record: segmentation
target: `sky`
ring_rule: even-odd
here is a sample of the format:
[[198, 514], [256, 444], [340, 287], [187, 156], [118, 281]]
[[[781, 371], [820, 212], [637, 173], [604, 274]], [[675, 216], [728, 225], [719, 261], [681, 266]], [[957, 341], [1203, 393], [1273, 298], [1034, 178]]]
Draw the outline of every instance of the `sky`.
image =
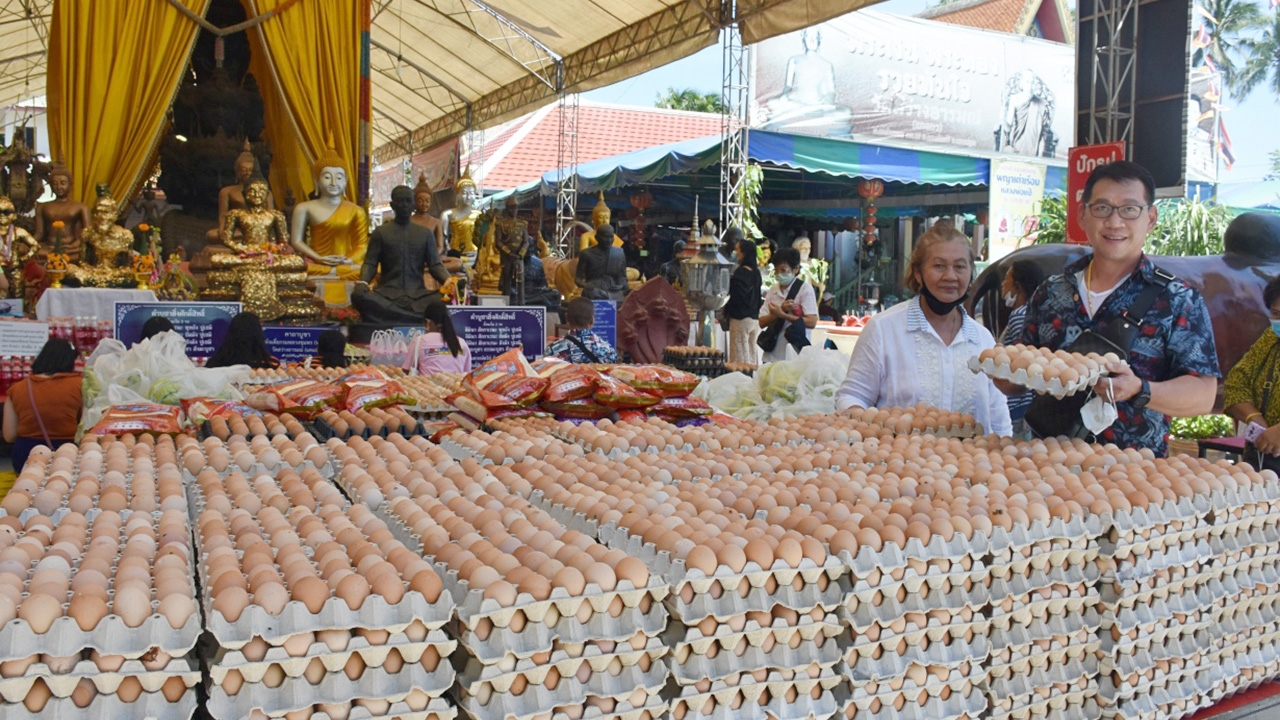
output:
[[[1228, 97], [1226, 104], [1225, 122], [1236, 160], [1231, 170], [1222, 167], [1220, 179], [1223, 183], [1253, 182], [1261, 180], [1269, 169], [1268, 153], [1280, 147], [1280, 135], [1275, 126], [1275, 116], [1280, 107], [1280, 99], [1261, 86], [1244, 102]], [[659, 94], [670, 88], [691, 88], [704, 93], [720, 93], [722, 80], [722, 50], [717, 44], [689, 57], [616, 84], [585, 93], [581, 97], [592, 101], [653, 107]], [[918, 13], [933, 4], [925, 0], [889, 0], [873, 7], [878, 11], [908, 15]]]

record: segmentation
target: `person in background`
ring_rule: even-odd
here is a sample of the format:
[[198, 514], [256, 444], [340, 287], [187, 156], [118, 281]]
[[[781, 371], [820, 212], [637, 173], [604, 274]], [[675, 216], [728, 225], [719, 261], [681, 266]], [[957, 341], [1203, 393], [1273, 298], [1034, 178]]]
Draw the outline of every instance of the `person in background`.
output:
[[763, 348], [762, 362], [766, 363], [790, 359], [798, 354], [800, 348], [796, 348], [797, 321], [803, 325], [804, 341], [801, 346], [807, 345], [812, 329], [817, 324], [818, 316], [816, 293], [813, 287], [798, 276], [800, 254], [793, 248], [782, 248], [772, 253], [772, 265], [777, 283], [766, 292], [759, 314], [758, 325], [763, 331], [778, 322], [782, 323], [783, 331], [777, 334], [777, 341], [772, 349]]
[[[1044, 279], [1044, 272], [1035, 262], [1023, 259], [1014, 261], [1007, 271], [1002, 283], [1002, 303], [1013, 310], [999, 342], [1004, 345], [1016, 344], [1021, 336], [1025, 321], [1027, 303], [1036, 289]], [[1031, 390], [1020, 394], [1007, 397], [1014, 437], [1023, 437], [1027, 435], [1024, 416], [1033, 396]]]
[[321, 333], [317, 340], [317, 352], [316, 356], [305, 361], [308, 367], [342, 368], [347, 367], [346, 351], [347, 339], [340, 329], [332, 328]]
[[1243, 426], [1255, 423], [1266, 429], [1251, 443], [1253, 451], [1246, 458], [1258, 469], [1280, 470], [1280, 397], [1275, 397], [1275, 383], [1280, 382], [1280, 307], [1280, 276], [1269, 281], [1264, 289], [1263, 298], [1270, 314], [1270, 324], [1239, 362], [1228, 372], [1224, 385], [1223, 404], [1226, 412]]
[[176, 331], [174, 326], [168, 318], [163, 316], [153, 316], [146, 321], [142, 327], [140, 340], [147, 340], [162, 332], [172, 331]]
[[586, 298], [580, 297], [569, 302], [565, 308], [565, 322], [570, 328], [566, 335], [551, 344], [546, 354], [574, 363], [617, 363], [617, 351], [600, 336], [591, 329], [594, 324], [594, 304]]
[[441, 300], [434, 300], [427, 305], [424, 312], [423, 325], [425, 333], [414, 340], [409, 349], [403, 367], [419, 375], [430, 375], [441, 372], [468, 373], [472, 370], [472, 360], [470, 350], [464, 339], [458, 336], [446, 305]]
[[659, 272], [673, 287], [678, 285], [681, 281], [682, 272], [681, 268], [682, 260], [681, 256], [686, 247], [686, 242], [682, 240], [674, 242], [672, 259], [662, 264]]
[[973, 276], [973, 259], [971, 241], [949, 224], [939, 223], [923, 234], [915, 243], [903, 284], [919, 296], [874, 315], [864, 327], [852, 354], [846, 376], [836, 395], [836, 409], [880, 407], [911, 407], [920, 402], [946, 410], [971, 414], [988, 432], [1008, 437], [1012, 430], [1006, 398], [985, 374], [975, 374], [967, 368], [969, 359], [996, 344], [991, 334], [962, 310]]
[[11, 455], [14, 473], [20, 473], [31, 451], [40, 444], [55, 449], [63, 444], [74, 441], [83, 408], [81, 373], [74, 372], [77, 354], [73, 345], [65, 339], [54, 338], [47, 341], [32, 364], [32, 375], [10, 386], [4, 405], [2, 431], [4, 440], [13, 444]]
[[234, 365], [246, 365], [255, 369], [273, 369], [279, 367], [279, 361], [272, 356], [266, 345], [264, 332], [258, 315], [251, 312], [242, 312], [231, 319], [223, 343], [207, 361], [206, 366], [210, 368], [228, 367]]
[[729, 320], [730, 348], [729, 361], [758, 365], [760, 353], [756, 341], [760, 331], [759, 316], [762, 303], [762, 278], [758, 268], [756, 243], [740, 238], [732, 250], [737, 265], [730, 279], [729, 299], [724, 311]]

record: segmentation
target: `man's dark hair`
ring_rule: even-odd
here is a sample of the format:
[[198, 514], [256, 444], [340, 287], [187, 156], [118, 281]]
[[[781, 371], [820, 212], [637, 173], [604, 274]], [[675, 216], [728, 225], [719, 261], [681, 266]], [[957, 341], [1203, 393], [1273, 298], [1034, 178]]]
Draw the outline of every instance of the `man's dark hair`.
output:
[[568, 303], [565, 308], [566, 323], [575, 328], [588, 328], [594, 324], [594, 306], [591, 300], [584, 297], [578, 297]]
[[1013, 261], [1009, 269], [1013, 281], [1022, 291], [1028, 300], [1043, 281], [1045, 276], [1043, 271], [1037, 263], [1026, 259]]
[[1093, 189], [1097, 182], [1104, 179], [1119, 182], [1138, 180], [1143, 184], [1145, 191], [1145, 202], [1152, 205], [1155, 200], [1155, 181], [1150, 172], [1142, 166], [1129, 161], [1117, 161], [1097, 166], [1090, 174], [1084, 186], [1083, 193], [1083, 203], [1091, 202]]
[[770, 263], [776, 267], [781, 264], [785, 264], [794, 270], [799, 270], [800, 260], [800, 252], [793, 247], [779, 248], [772, 255]]
[[32, 374], [54, 374], [74, 371], [77, 353], [71, 342], [61, 338], [52, 338], [47, 341], [40, 352], [33, 361], [31, 369]]
[[1280, 298], [1280, 276], [1278, 276], [1267, 283], [1264, 289], [1264, 303], [1269, 310]]
[[333, 328], [320, 333], [317, 342], [317, 356], [322, 367], [347, 367], [345, 352], [347, 341], [346, 336], [338, 328]]

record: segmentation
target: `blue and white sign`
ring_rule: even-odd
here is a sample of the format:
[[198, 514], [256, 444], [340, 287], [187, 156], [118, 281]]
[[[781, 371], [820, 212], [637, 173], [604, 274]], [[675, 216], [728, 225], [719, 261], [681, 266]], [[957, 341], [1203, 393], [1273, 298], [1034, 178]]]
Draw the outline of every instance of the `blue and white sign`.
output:
[[467, 306], [451, 306], [449, 310], [456, 332], [466, 341], [472, 355], [473, 365], [477, 366], [517, 346], [522, 346], [524, 355], [531, 361], [545, 354], [547, 330], [545, 306], [488, 308]]
[[317, 354], [319, 335], [332, 328], [321, 327], [264, 326], [264, 333], [266, 344], [272, 356], [283, 362], [301, 362]]
[[594, 320], [593, 331], [600, 336], [612, 347], [617, 347], [617, 309], [614, 301], [597, 299], [592, 301], [594, 306]]
[[174, 326], [176, 331], [186, 339], [186, 352], [189, 357], [209, 357], [223, 343], [231, 318], [241, 312], [241, 304], [237, 302], [170, 302], [138, 303], [117, 301], [114, 305], [114, 337], [129, 347], [140, 341], [143, 324], [152, 317], [161, 316], [168, 318]]

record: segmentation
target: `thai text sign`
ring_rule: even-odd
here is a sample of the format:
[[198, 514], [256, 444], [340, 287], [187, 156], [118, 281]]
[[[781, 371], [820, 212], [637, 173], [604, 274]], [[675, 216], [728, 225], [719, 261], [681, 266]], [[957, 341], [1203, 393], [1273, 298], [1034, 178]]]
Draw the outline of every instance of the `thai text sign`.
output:
[[170, 302], [138, 303], [117, 301], [114, 305], [114, 337], [127, 346], [131, 346], [141, 340], [142, 327], [150, 317], [161, 316], [168, 318], [175, 328], [186, 340], [186, 352], [189, 357], [209, 357], [223, 343], [230, 320], [242, 310], [239, 302]]
[[1126, 150], [1124, 142], [1113, 142], [1095, 145], [1071, 147], [1068, 163], [1067, 242], [1075, 244], [1088, 244], [1088, 239], [1079, 221], [1079, 215], [1083, 201], [1083, 190], [1088, 177], [1097, 166], [1125, 159]]
[[1033, 163], [1000, 159], [996, 159], [992, 161], [989, 201], [990, 235], [988, 259], [994, 261], [1015, 250], [1022, 239], [1038, 227], [1038, 211], [1044, 192], [1046, 166]]
[[517, 346], [522, 346], [524, 354], [530, 361], [544, 355], [547, 332], [545, 307], [492, 307], [451, 306], [449, 310], [457, 334], [465, 340], [471, 352], [473, 365], [477, 366]]

